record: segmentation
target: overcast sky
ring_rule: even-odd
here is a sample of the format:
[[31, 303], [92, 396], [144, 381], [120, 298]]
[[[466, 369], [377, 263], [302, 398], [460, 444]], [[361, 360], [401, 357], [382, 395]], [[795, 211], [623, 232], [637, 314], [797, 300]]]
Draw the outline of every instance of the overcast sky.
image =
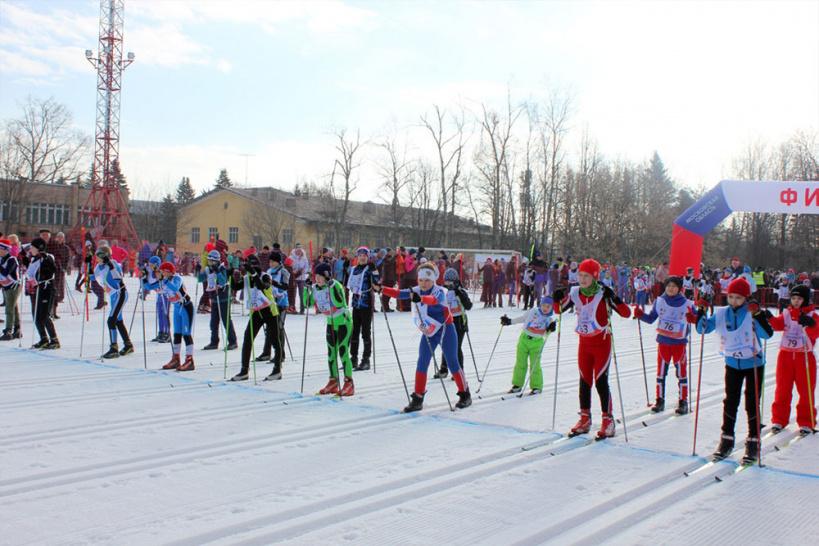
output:
[[[230, 0], [125, 0], [124, 50], [134, 52], [137, 60], [123, 74], [120, 162], [131, 186], [143, 197], [149, 187], [170, 190], [186, 175], [197, 189], [210, 187], [223, 167], [236, 183], [291, 189], [299, 179], [320, 180], [333, 169], [332, 129], [344, 127], [367, 138], [378, 136], [394, 118], [401, 127], [415, 124], [433, 105], [478, 107], [482, 102], [503, 109], [508, 88], [514, 100], [543, 99], [550, 88], [572, 88], [578, 106], [571, 122], [575, 139], [586, 127], [606, 157], [644, 161], [657, 150], [674, 178], [683, 184], [712, 186], [730, 175], [731, 162], [751, 140], [777, 144], [798, 130], [819, 130], [819, 1], [656, 1], [652, 2], [472, 1], [287, 2]], [[86, 49], [98, 50], [99, 4], [98, 0], [0, 1], [0, 116], [5, 119], [19, 115], [19, 104], [26, 96], [53, 97], [73, 111], [77, 127], [93, 134], [96, 97], [95, 71], [83, 56]], [[378, 182], [371, 171], [363, 171], [356, 198], [373, 198]]]

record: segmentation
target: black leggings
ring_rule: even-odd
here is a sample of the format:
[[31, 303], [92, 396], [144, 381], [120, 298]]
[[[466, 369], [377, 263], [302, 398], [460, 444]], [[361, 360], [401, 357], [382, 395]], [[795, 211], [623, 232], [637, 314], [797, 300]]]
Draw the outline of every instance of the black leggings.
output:
[[[755, 368], [739, 370], [726, 365], [725, 370], [725, 389], [724, 410], [722, 430], [723, 434], [734, 437], [736, 418], [741, 397], [743, 382], [745, 382], [745, 407], [748, 425], [748, 437], [759, 438], [759, 423], [758, 418], [760, 413], [759, 402], [759, 394], [756, 386], [762, 386], [764, 379], [764, 365], [760, 365]], [[756, 380], [753, 378], [756, 370]]]
[[281, 366], [282, 361], [281, 340], [278, 325], [277, 317], [273, 316], [269, 306], [258, 310], [251, 311], [250, 320], [244, 334], [244, 339], [242, 347], [242, 371], [248, 371], [254, 341], [257, 334], [262, 327], [266, 325], [267, 331], [266, 342], [269, 337], [273, 350], [273, 356], [272, 360], [275, 366]]
[[57, 334], [52, 320], [50, 317], [50, 311], [54, 295], [52, 287], [48, 284], [39, 286], [36, 294], [30, 296], [33, 313], [33, 317], [37, 331], [41, 340], [57, 339]]
[[352, 336], [350, 342], [350, 354], [352, 358], [357, 358], [359, 345], [359, 336], [363, 339], [363, 349], [362, 358], [367, 359], [371, 356], [372, 348], [372, 339], [371, 335], [372, 325], [372, 310], [368, 307], [366, 308], [355, 308], [352, 313], [353, 319]]

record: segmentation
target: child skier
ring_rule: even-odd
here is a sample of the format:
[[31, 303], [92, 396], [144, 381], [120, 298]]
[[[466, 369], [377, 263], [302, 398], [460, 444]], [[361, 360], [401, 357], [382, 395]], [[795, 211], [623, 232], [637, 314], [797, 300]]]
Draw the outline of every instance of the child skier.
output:
[[635, 302], [636, 306], [645, 307], [649, 288], [648, 279], [642, 269], [635, 268], [633, 278], [633, 285], [635, 292]]
[[[778, 309], [781, 316], [790, 303], [790, 281], [787, 274], [782, 274], [776, 284], [775, 288], [778, 298]], [[809, 299], [804, 303], [809, 303]]]
[[241, 368], [238, 374], [231, 378], [231, 381], [242, 381], [248, 379], [250, 362], [256, 335], [263, 326], [267, 328], [266, 343], [269, 338], [273, 353], [272, 361], [274, 365], [272, 372], [264, 380], [274, 380], [281, 379], [282, 354], [281, 339], [278, 329], [278, 311], [272, 289], [272, 281], [270, 275], [263, 270], [258, 257], [250, 252], [245, 258], [245, 266], [246, 274], [243, 278], [240, 269], [233, 269], [231, 276], [231, 288], [234, 292], [244, 290], [245, 304], [250, 310], [249, 321], [244, 334], [241, 357]]
[[[110, 346], [108, 351], [101, 356], [106, 359], [122, 357], [135, 352], [123, 319], [123, 310], [128, 298], [128, 293], [124, 283], [121, 265], [111, 257], [111, 248], [105, 244], [100, 244], [95, 254], [99, 262], [94, 270], [94, 280], [109, 296], [111, 306], [107, 322], [109, 333]], [[117, 331], [121, 335], [123, 342], [123, 349], [119, 350], [117, 338]]]
[[720, 352], [725, 358], [725, 398], [723, 404], [723, 420], [720, 444], [713, 456], [714, 460], [721, 460], [728, 456], [734, 447], [734, 432], [738, 407], [744, 381], [746, 398], [745, 403], [749, 431], [746, 441], [743, 462], [750, 463], [759, 459], [760, 407], [759, 386], [763, 384], [765, 362], [760, 340], [770, 338], [773, 331], [764, 313], [760, 311], [757, 302], [748, 299], [751, 294], [751, 285], [742, 277], [732, 280], [728, 288], [728, 306], [718, 308], [711, 317], [705, 318], [707, 302], [701, 300], [697, 302], [698, 312], [696, 320], [697, 333], [705, 334], [717, 331], [720, 343]]
[[[159, 275], [157, 282], [148, 282], [147, 271], [143, 278], [143, 285], [146, 290], [157, 290], [163, 293], [169, 302], [173, 304], [173, 354], [171, 359], [162, 369], [175, 369], [179, 371], [193, 371], [195, 367], [193, 357], [194, 349], [192, 335], [192, 327], [194, 315], [194, 304], [189, 295], [180, 276], [176, 274], [175, 264], [168, 262], [164, 262], [158, 267]], [[184, 338], [186, 346], [186, 359], [180, 363], [181, 345]]]
[[553, 300], [558, 302], [557, 313], [564, 313], [576, 306], [578, 312], [576, 331], [580, 337], [578, 352], [580, 412], [580, 419], [570, 431], [570, 436], [588, 433], [592, 425], [591, 414], [591, 388], [594, 383], [599, 396], [602, 410], [602, 423], [596, 437], [600, 439], [615, 436], [615, 426], [612, 410], [613, 406], [608, 380], [608, 375], [612, 351], [612, 341], [609, 322], [609, 305], [623, 318], [629, 318], [631, 314], [630, 309], [610, 288], [598, 284], [600, 269], [599, 263], [592, 259], [582, 261], [578, 269], [578, 285], [572, 288], [567, 296], [561, 287], [553, 293]]
[[[290, 281], [290, 273], [284, 266], [284, 255], [274, 244], [274, 250], [269, 252], [268, 261], [270, 267], [267, 271], [270, 277], [271, 287], [278, 313], [277, 320], [279, 344], [282, 349], [282, 356], [285, 345], [285, 321], [289, 304], [289, 300], [288, 289]], [[272, 346], [272, 339], [271, 332], [267, 331], [265, 338], [265, 343], [263, 354], [257, 357], [257, 361], [270, 359]], [[281, 379], [281, 372], [279, 372], [278, 377], [267, 376], [266, 380]]]
[[422, 410], [425, 393], [428, 368], [435, 349], [440, 343], [447, 361], [447, 365], [457, 385], [459, 401], [454, 405], [459, 408], [465, 408], [471, 405], [471, 396], [464, 373], [459, 364], [457, 350], [457, 336], [452, 315], [446, 301], [445, 289], [435, 284], [438, 272], [433, 264], [423, 264], [418, 268], [417, 275], [418, 285], [410, 289], [397, 290], [390, 288], [373, 285], [376, 292], [383, 291], [386, 295], [400, 299], [409, 299], [413, 302], [414, 322], [422, 333], [416, 370], [414, 391], [409, 404], [403, 409], [405, 413]]
[[524, 384], [528, 368], [530, 375], [530, 395], [541, 394], [543, 386], [543, 377], [541, 365], [541, 355], [548, 334], [555, 331], [557, 322], [553, 315], [553, 299], [549, 296], [542, 296], [540, 306], [532, 309], [527, 313], [512, 319], [505, 315], [501, 316], [501, 324], [505, 326], [520, 323], [525, 323], [517, 344], [517, 356], [512, 379], [512, 386], [508, 393], [520, 393]]
[[152, 342], [167, 343], [171, 341], [169, 312], [170, 306], [167, 297], [158, 282], [163, 276], [159, 273], [159, 268], [162, 262], [160, 256], [151, 256], [142, 271], [143, 289], [143, 299], [147, 298], [147, 293], [152, 290], [147, 288], [148, 284], [157, 287], [154, 289], [157, 299], [156, 304], [157, 326], [158, 332], [155, 338], [151, 340]]
[[658, 344], [656, 388], [656, 401], [650, 412], [657, 413], [665, 410], [665, 395], [666, 377], [671, 364], [675, 364], [678, 383], [679, 401], [675, 412], [678, 416], [688, 414], [688, 366], [686, 354], [687, 342], [689, 333], [688, 316], [693, 314], [693, 303], [681, 294], [683, 283], [679, 276], [668, 276], [665, 282], [665, 292], [657, 299], [651, 312], [646, 315], [642, 307], [634, 305], [633, 317], [647, 324], [652, 324], [659, 319], [656, 340]]
[[[369, 249], [365, 246], [361, 246], [356, 253], [356, 263], [351, 266], [347, 279], [347, 287], [352, 294], [351, 306], [352, 310], [352, 335], [349, 347], [352, 365], [355, 370], [362, 371], [370, 369], [370, 359], [372, 351], [372, 324], [374, 309], [372, 282], [380, 282], [376, 265], [369, 260]], [[359, 336], [363, 341], [363, 351], [360, 364], [358, 360]]]
[[694, 268], [689, 266], [686, 270], [687, 274], [683, 277], [682, 281], [683, 285], [683, 294], [686, 299], [693, 301], [695, 297], [695, 286], [698, 282], [694, 274]]
[[[330, 265], [322, 262], [316, 265], [314, 271], [315, 285], [309, 279], [304, 293], [305, 305], [311, 306], [315, 303], [319, 312], [327, 317], [326, 338], [328, 349], [328, 362], [330, 378], [326, 386], [320, 390], [318, 394], [338, 394], [342, 396], [354, 396], [353, 368], [349, 353], [349, 343], [352, 326], [352, 321], [346, 302], [343, 285], [332, 277], [332, 269]], [[345, 377], [343, 386], [339, 384], [338, 359], [343, 364]]]
[[[464, 357], [462, 347], [463, 340], [468, 330], [466, 311], [471, 310], [472, 303], [467, 292], [462, 286], [458, 277], [458, 273], [455, 269], [449, 268], [444, 273], [444, 285], [447, 290], [446, 295], [446, 303], [453, 318], [453, 321], [457, 335], [457, 347], [458, 361], [462, 370], [464, 367]], [[446, 361], [446, 356], [442, 354], [442, 359], [439, 370], [434, 374], [434, 378], [448, 377], [448, 367]]]
[[220, 330], [223, 325], [226, 330], [227, 350], [237, 349], [237, 339], [233, 323], [229, 318], [228, 302], [229, 298], [228, 273], [225, 265], [221, 263], [220, 252], [214, 249], [209, 251], [207, 255], [207, 264], [205, 268], [201, 268], [196, 281], [204, 283], [204, 292], [209, 295], [211, 320], [210, 325], [211, 334], [209, 343], [202, 350], [215, 350], [219, 347]]
[[16, 257], [11, 254], [12, 242], [5, 238], [0, 240], [0, 283], [4, 298], [6, 327], [0, 341], [5, 341], [22, 338], [19, 310], [17, 302], [21, 291], [21, 286], [19, 278], [19, 264]]
[[32, 240], [29, 247], [31, 260], [26, 271], [26, 293], [30, 294], [32, 312], [36, 329], [40, 336], [40, 340], [31, 347], [37, 349], [59, 349], [60, 345], [53, 322], [49, 315], [51, 301], [54, 296], [53, 291], [53, 280], [56, 273], [56, 267], [53, 257], [45, 252], [46, 244], [45, 240], [39, 237]]
[[791, 293], [791, 305], [780, 315], [769, 320], [774, 331], [783, 331], [777, 360], [775, 401], [772, 406], [772, 430], [779, 433], [789, 422], [793, 387], [796, 386], [799, 398], [796, 408], [796, 422], [800, 429], [800, 434], [810, 434], [816, 427], [815, 389], [817, 368], [814, 350], [819, 333], [819, 317], [810, 299], [810, 291], [807, 286], [797, 285]]

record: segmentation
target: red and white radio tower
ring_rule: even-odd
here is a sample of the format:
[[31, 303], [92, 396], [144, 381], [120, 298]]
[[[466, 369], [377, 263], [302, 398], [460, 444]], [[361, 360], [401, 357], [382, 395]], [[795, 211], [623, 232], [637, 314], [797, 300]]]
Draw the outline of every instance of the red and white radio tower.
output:
[[122, 72], [134, 59], [133, 53], [127, 53], [127, 59], [123, 60], [122, 52], [124, 0], [101, 0], [99, 40], [99, 50], [96, 58], [91, 50], [86, 50], [86, 58], [97, 68], [97, 103], [95, 149], [92, 190], [81, 212], [69, 238], [73, 245], [81, 239], [81, 229], [85, 227], [86, 235], [96, 241], [117, 239], [123, 247], [138, 248], [139, 242], [120, 192], [118, 174], [120, 115], [120, 99]]

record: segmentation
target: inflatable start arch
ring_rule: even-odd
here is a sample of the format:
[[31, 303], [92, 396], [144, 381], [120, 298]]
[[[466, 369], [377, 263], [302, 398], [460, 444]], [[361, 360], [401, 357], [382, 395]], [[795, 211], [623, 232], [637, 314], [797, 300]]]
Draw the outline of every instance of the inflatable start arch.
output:
[[670, 274], [683, 276], [687, 267], [693, 267], [699, 276], [702, 257], [703, 236], [734, 212], [782, 213], [787, 214], [819, 214], [819, 182], [754, 181], [723, 180], [675, 220], [673, 230], [669, 268]]

